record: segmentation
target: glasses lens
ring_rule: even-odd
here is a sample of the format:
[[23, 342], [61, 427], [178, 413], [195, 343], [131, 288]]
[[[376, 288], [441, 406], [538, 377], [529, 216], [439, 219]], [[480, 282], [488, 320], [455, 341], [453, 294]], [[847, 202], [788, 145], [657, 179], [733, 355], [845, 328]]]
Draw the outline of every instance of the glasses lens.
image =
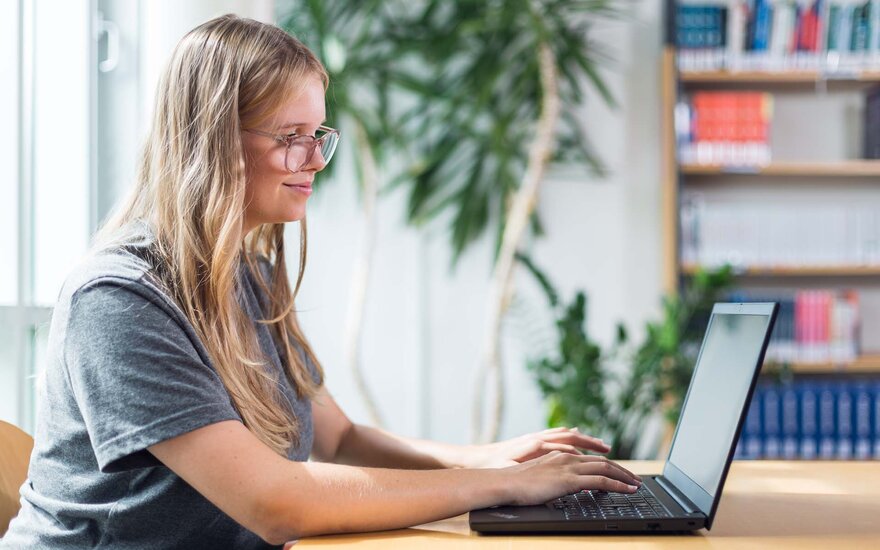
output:
[[336, 132], [330, 132], [323, 136], [323, 141], [321, 145], [321, 154], [324, 160], [325, 164], [329, 162], [335, 152], [339, 138], [339, 134]]
[[298, 137], [291, 141], [287, 150], [286, 161], [286, 165], [289, 171], [294, 172], [300, 171], [303, 167], [309, 164], [313, 159], [315, 151], [320, 147], [321, 155], [325, 165], [329, 162], [335, 152], [339, 138], [338, 132], [334, 131], [317, 135], [315, 138], [304, 136]]

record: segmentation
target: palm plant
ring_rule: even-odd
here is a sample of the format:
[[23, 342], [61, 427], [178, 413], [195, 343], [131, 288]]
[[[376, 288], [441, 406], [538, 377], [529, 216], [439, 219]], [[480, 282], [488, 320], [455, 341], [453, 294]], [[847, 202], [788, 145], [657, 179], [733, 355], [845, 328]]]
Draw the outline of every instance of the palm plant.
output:
[[[476, 440], [496, 440], [504, 407], [500, 342], [501, 322], [510, 304], [515, 257], [528, 230], [540, 233], [540, 224], [534, 213], [544, 172], [550, 160], [563, 158], [583, 163], [596, 172], [602, 169], [583, 132], [577, 109], [585, 102], [587, 84], [609, 105], [614, 101], [597, 68], [599, 61], [608, 58], [590, 38], [595, 19], [620, 14], [613, 0], [427, 0], [422, 11], [397, 30], [396, 41], [425, 61], [424, 66], [402, 82], [420, 98], [416, 109], [409, 113], [407, 128], [416, 146], [416, 159], [404, 181], [409, 187], [409, 221], [422, 225], [447, 210], [452, 210], [451, 237], [454, 263], [465, 248], [483, 234], [490, 224], [495, 226], [496, 257], [487, 304], [486, 332], [474, 400], [473, 434]], [[486, 380], [494, 377], [492, 416], [485, 427], [482, 415]]]
[[578, 426], [602, 437], [612, 445], [608, 456], [617, 459], [631, 459], [648, 417], [657, 411], [663, 411], [667, 421], [673, 425], [677, 421], [693, 370], [705, 326], [712, 306], [732, 284], [732, 271], [729, 267], [697, 273], [679, 295], [667, 297], [663, 302], [663, 315], [661, 320], [647, 323], [645, 340], [634, 349], [629, 348], [627, 330], [618, 324], [616, 339], [607, 351], [590, 337], [586, 329], [587, 301], [583, 291], [577, 292], [571, 303], [564, 303], [545, 274], [524, 255], [520, 260], [537, 280], [556, 316], [557, 342], [552, 353], [530, 359], [528, 365], [537, 380], [546, 404], [548, 426]]
[[[534, 214], [543, 173], [551, 159], [565, 159], [583, 163], [595, 172], [602, 172], [577, 115], [589, 85], [608, 105], [614, 102], [596, 67], [607, 56], [589, 38], [596, 18], [618, 15], [614, 0], [426, 0], [417, 4], [390, 1], [301, 0], [281, 23], [322, 56], [333, 82], [327, 96], [330, 114], [349, 119], [354, 128], [356, 159], [365, 215], [362, 252], [355, 271], [346, 341], [346, 358], [375, 423], [381, 420], [359, 367], [358, 350], [375, 228], [374, 207], [379, 191], [379, 171], [390, 152], [406, 152], [416, 158], [394, 182], [409, 189], [408, 221], [422, 225], [448, 210], [452, 211], [451, 239], [454, 265], [463, 250], [494, 224], [496, 237], [496, 259], [488, 301], [488, 315], [483, 357], [475, 395], [473, 432], [478, 440], [496, 439], [503, 411], [503, 377], [499, 347], [501, 323], [510, 302], [515, 254], [528, 230], [540, 233], [540, 222]], [[493, 417], [485, 430], [482, 418], [484, 385], [491, 374], [495, 382]], [[401, 113], [391, 108], [409, 103], [415, 107]]]

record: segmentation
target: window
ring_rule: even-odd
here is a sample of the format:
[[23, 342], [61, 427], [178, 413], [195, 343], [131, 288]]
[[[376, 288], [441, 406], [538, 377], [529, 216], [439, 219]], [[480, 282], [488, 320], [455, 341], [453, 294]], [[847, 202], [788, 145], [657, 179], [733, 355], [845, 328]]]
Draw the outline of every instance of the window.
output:
[[45, 0], [21, 0], [0, 4], [0, 69], [4, 75], [12, 75], [11, 82], [0, 88], [0, 107], [5, 123], [0, 127], [0, 229], [5, 237], [0, 240], [0, 350], [0, 418], [32, 432], [34, 423], [34, 377], [44, 358], [51, 309], [66, 274], [87, 249], [94, 198], [92, 179], [94, 172], [91, 158], [94, 76], [91, 4], [88, 0], [49, 1]]

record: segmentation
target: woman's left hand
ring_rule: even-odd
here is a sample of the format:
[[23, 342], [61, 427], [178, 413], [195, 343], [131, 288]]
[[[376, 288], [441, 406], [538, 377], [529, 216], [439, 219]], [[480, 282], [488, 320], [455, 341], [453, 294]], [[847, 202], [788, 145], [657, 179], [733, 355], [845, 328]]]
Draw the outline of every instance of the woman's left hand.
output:
[[580, 433], [577, 428], [559, 427], [524, 435], [508, 440], [482, 445], [476, 445], [468, 448], [465, 462], [468, 467], [481, 468], [487, 468], [506, 467], [542, 456], [553, 451], [560, 451], [573, 454], [581, 454], [580, 450], [592, 451], [603, 454], [610, 451], [610, 447], [599, 439]]

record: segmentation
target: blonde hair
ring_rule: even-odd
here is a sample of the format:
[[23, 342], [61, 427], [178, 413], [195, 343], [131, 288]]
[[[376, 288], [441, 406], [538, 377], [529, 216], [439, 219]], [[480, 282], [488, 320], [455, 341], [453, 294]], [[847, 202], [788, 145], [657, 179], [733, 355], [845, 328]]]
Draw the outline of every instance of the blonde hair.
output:
[[[160, 281], [195, 328], [245, 425], [263, 442], [282, 456], [300, 438], [300, 425], [266, 366], [269, 360], [262, 354], [252, 320], [237, 301], [240, 279], [239, 268], [243, 258], [269, 300], [268, 318], [258, 321], [270, 325], [287, 375], [300, 397], [313, 398], [323, 382], [323, 371], [299, 326], [293, 302], [300, 286], [306, 263], [306, 222], [301, 220], [299, 267], [295, 288], [291, 293], [284, 259], [283, 224], [264, 224], [245, 236], [242, 227], [245, 204], [245, 158], [241, 138], [241, 129], [259, 126], [274, 115], [289, 91], [303, 88], [308, 78], [318, 76], [327, 87], [328, 75], [319, 61], [303, 44], [277, 27], [227, 14], [207, 22], [188, 33], [177, 46], [159, 84], [152, 127], [144, 147], [139, 173], [132, 193], [97, 236], [98, 247], [125, 240], [124, 232], [138, 220], [146, 221], [155, 236], [152, 264]], [[258, 259], [265, 258], [274, 266], [267, 281]], [[314, 379], [307, 366], [306, 356], [315, 367]]]

